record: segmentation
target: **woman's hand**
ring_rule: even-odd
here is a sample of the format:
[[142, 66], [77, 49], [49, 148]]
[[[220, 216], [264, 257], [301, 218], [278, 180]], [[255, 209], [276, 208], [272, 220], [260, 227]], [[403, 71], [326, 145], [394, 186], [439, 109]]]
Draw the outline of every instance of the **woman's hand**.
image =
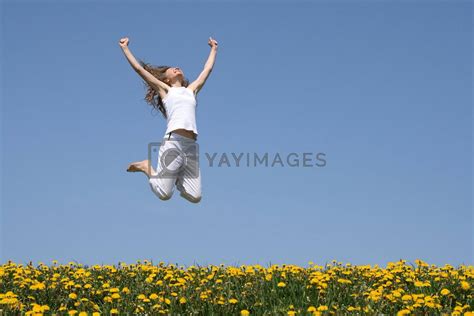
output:
[[125, 38], [121, 38], [119, 42], [119, 44], [122, 49], [128, 47], [129, 41], [128, 37], [123, 37]]
[[211, 48], [216, 49], [217, 49], [218, 45], [217, 41], [213, 39], [211, 38], [213, 37], [210, 37], [208, 43]]

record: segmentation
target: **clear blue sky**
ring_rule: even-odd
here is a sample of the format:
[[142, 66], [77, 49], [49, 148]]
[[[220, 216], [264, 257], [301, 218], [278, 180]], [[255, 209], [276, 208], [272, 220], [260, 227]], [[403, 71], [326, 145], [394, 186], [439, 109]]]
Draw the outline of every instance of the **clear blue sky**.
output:
[[[2, 4], [2, 204], [1, 239], [2, 261], [65, 263], [74, 260], [84, 264], [113, 264], [147, 259], [182, 264], [295, 264], [305, 266], [309, 260], [321, 265], [334, 259], [345, 263], [385, 265], [389, 261], [421, 259], [437, 265], [473, 263], [472, 157], [472, 3], [465, 1], [337, 2], [190, 2], [60, 2], [48, 1], [40, 3], [7, 1]], [[117, 43], [122, 36], [129, 36], [132, 54], [156, 65], [180, 66], [191, 81], [197, 77], [209, 55], [208, 37], [216, 38], [220, 47], [213, 72], [198, 97], [197, 120], [200, 144], [203, 197], [200, 204], [192, 204], [175, 194], [171, 200], [161, 201], [152, 193], [144, 175], [124, 172], [129, 162], [147, 158], [147, 143], [160, 140], [166, 128], [165, 120], [159, 115], [153, 115], [143, 99], [145, 88], [140, 78], [130, 67]], [[215, 152], [326, 153], [326, 167], [220, 167], [210, 167], [203, 154]]]

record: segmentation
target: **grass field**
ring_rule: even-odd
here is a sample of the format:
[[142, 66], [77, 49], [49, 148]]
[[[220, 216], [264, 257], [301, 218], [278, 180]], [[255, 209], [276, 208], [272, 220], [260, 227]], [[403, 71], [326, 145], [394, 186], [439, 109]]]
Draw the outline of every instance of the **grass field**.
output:
[[134, 264], [100, 265], [89, 266], [78, 263], [59, 264], [54, 260], [50, 266], [43, 263], [25, 265], [9, 262], [0, 266], [0, 303], [1, 315], [128, 315], [136, 314], [145, 315], [169, 314], [178, 315], [402, 315], [473, 315], [474, 305], [473, 291], [474, 267], [462, 265], [455, 267], [448, 265], [437, 267], [416, 259], [414, 264], [409, 264], [404, 260], [390, 263], [384, 268], [379, 266], [342, 264], [334, 260], [322, 267], [309, 262], [307, 267], [291, 265], [251, 266], [181, 266], [160, 262], [156, 264], [145, 259]]

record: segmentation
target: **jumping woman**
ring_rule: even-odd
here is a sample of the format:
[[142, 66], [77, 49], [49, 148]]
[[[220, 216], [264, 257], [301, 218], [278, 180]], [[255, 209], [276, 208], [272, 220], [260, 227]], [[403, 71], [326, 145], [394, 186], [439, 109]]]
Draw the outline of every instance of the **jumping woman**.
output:
[[[159, 157], [162, 158], [171, 151], [178, 152], [188, 152], [190, 147], [195, 147], [198, 133], [196, 123], [196, 118], [197, 94], [202, 88], [213, 69], [218, 47], [217, 41], [209, 37], [208, 44], [211, 48], [209, 56], [200, 75], [190, 84], [179, 67], [163, 66], [153, 66], [142, 61], [138, 62], [133, 55], [128, 46], [130, 40], [126, 37], [119, 40], [119, 44], [125, 56], [132, 67], [144, 80], [148, 90], [145, 99], [154, 108], [159, 110], [167, 121], [167, 128], [159, 150]], [[173, 194], [175, 185], [182, 197], [193, 203], [198, 203], [201, 199], [201, 177], [199, 165], [194, 163], [186, 163], [186, 158], [179, 155], [168, 165], [163, 165], [163, 159], [159, 159], [156, 170], [148, 159], [132, 163], [127, 167], [127, 172], [142, 172], [147, 176], [149, 184], [153, 192], [162, 200], [169, 200]], [[169, 168], [180, 171], [176, 173], [165, 173]]]

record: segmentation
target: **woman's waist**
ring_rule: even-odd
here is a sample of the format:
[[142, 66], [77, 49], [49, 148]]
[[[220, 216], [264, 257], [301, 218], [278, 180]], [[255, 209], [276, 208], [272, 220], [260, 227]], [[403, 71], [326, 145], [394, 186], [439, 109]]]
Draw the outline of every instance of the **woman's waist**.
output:
[[195, 131], [189, 130], [188, 130], [180, 128], [181, 129], [175, 129], [169, 132], [166, 136], [166, 139], [171, 133], [176, 134], [181, 135], [181, 136], [196, 140], [197, 140], [197, 134], [193, 132]]

